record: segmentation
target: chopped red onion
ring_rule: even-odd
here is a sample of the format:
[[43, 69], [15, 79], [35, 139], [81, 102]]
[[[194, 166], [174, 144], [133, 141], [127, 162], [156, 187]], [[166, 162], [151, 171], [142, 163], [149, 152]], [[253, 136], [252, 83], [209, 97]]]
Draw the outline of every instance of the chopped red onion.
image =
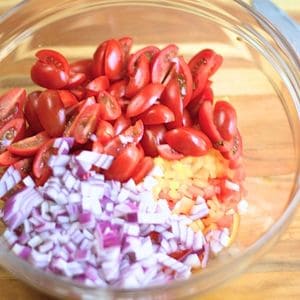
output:
[[38, 246], [43, 243], [43, 239], [38, 235], [35, 235], [35, 236], [31, 238], [28, 242], [28, 245], [33, 248], [37, 247]]
[[25, 186], [30, 187], [34, 187], [35, 185], [35, 183], [31, 176], [30, 177], [29, 175], [25, 177], [22, 181]]
[[12, 247], [12, 251], [18, 256], [23, 259], [27, 260], [31, 254], [31, 249], [28, 247], [17, 243]]
[[7, 229], [4, 231], [3, 236], [7, 242], [8, 244], [12, 246], [13, 245], [18, 241], [18, 237], [17, 236], [14, 232], [7, 228]]

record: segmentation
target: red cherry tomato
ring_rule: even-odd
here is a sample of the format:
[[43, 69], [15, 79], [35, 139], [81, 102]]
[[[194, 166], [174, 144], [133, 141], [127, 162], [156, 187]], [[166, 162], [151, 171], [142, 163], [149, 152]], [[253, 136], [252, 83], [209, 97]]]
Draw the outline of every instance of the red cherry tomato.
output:
[[34, 155], [46, 142], [50, 139], [46, 131], [43, 131], [34, 136], [29, 137], [12, 144], [8, 147], [8, 151], [9, 151], [13, 154], [25, 157]]
[[91, 59], [83, 59], [85, 60], [80, 60], [72, 63], [71, 65], [70, 63], [70, 73], [84, 74], [88, 80], [91, 80], [93, 76], [92, 75], [92, 68], [93, 60]]
[[205, 134], [200, 131], [193, 128], [181, 127], [183, 128], [177, 128], [167, 132], [165, 135], [165, 139], [168, 144], [174, 149], [178, 152], [183, 154], [186, 156], [200, 156], [205, 155], [212, 146], [210, 140]]
[[186, 109], [184, 109], [183, 114], [183, 122], [182, 122], [184, 127], [192, 127], [193, 125], [193, 124], [189, 111]]
[[132, 76], [129, 77], [129, 81], [127, 86], [126, 89], [126, 97], [130, 98], [137, 94], [140, 90], [150, 82], [150, 64], [149, 60], [146, 55], [147, 54], [142, 54], [138, 60], [135, 72]]
[[120, 152], [113, 161], [112, 164], [108, 170], [104, 172], [106, 178], [112, 180], [116, 180], [122, 182], [124, 182], [130, 179], [133, 173], [141, 158], [141, 153], [140, 151], [135, 144], [129, 144]]
[[124, 37], [123, 37], [118, 40], [122, 49], [123, 59], [124, 62], [126, 63], [128, 60], [131, 48], [133, 43], [133, 39], [130, 37], [126, 37], [128, 36]]
[[144, 132], [144, 126], [142, 121], [140, 120], [138, 120], [134, 125], [129, 127], [123, 131], [121, 133], [122, 136], [131, 140], [130, 142], [137, 144], [140, 142], [143, 136]]
[[105, 91], [100, 91], [98, 95], [97, 102], [99, 103], [100, 107], [100, 118], [104, 120], [114, 120], [118, 118], [122, 113], [121, 108], [118, 102], [114, 96]]
[[175, 117], [175, 121], [169, 124], [168, 123], [168, 128], [175, 128], [183, 126], [183, 102], [181, 98], [180, 91], [180, 86], [178, 81], [175, 77], [169, 81], [169, 82], [164, 91], [161, 97], [161, 101], [160, 102], [165, 105], [173, 112]]
[[52, 139], [48, 141], [36, 152], [33, 162], [33, 173], [36, 178], [41, 178], [44, 172], [45, 173], [51, 174], [51, 169], [48, 165], [48, 161], [50, 157], [50, 156], [54, 154], [56, 150], [53, 147], [54, 139]]
[[32, 169], [32, 163], [33, 159], [30, 157], [31, 158], [26, 158], [19, 160], [13, 164], [13, 167], [17, 170], [18, 170], [22, 178], [24, 178], [31, 173]]
[[224, 140], [231, 140], [237, 133], [237, 117], [236, 112], [233, 106], [229, 103], [225, 101], [218, 101], [215, 105], [213, 114], [214, 122], [221, 136]]
[[86, 90], [82, 87], [78, 87], [74, 89], [71, 89], [70, 91], [77, 99], [78, 100], [80, 101], [86, 98]]
[[109, 79], [106, 77], [108, 76], [101, 76], [97, 77], [88, 83], [85, 88], [86, 88], [87, 92], [87, 96], [98, 96], [99, 92], [105, 90], [107, 90], [109, 87]]
[[172, 122], [176, 119], [175, 118], [174, 114], [167, 106], [160, 104], [155, 104], [152, 106], [146, 111], [139, 116], [139, 118], [143, 121], [144, 125], [154, 125]]
[[0, 127], [4, 125], [7, 122], [14, 118], [17, 118], [22, 117], [23, 113], [23, 108], [26, 98], [26, 93], [25, 89], [21, 88], [14, 88], [7, 91], [7, 92], [0, 96]]
[[37, 113], [41, 124], [48, 134], [49, 136], [56, 137], [61, 136], [64, 130], [66, 121], [66, 117], [63, 103], [57, 91], [51, 90], [46, 90], [40, 94], [39, 99], [37, 105]]
[[179, 56], [179, 73], [177, 77], [179, 82], [181, 95], [183, 103], [183, 106], [186, 107], [191, 100], [193, 91], [193, 80], [191, 72], [188, 65], [182, 56]]
[[108, 91], [111, 95], [117, 99], [121, 98], [125, 96], [125, 92], [127, 83], [126, 80], [120, 80], [115, 82], [109, 87]]
[[149, 172], [153, 169], [154, 165], [153, 159], [150, 157], [144, 157], [144, 158], [140, 160], [133, 172], [132, 178], [135, 182], [136, 184], [140, 183]]
[[70, 136], [74, 137], [76, 142], [80, 144], [84, 144], [88, 141], [90, 136], [95, 132], [99, 118], [100, 112], [100, 105], [98, 104], [94, 104], [90, 105], [84, 106], [74, 120], [72, 127], [70, 131]]
[[0, 153], [5, 151], [9, 145], [13, 144], [12, 143], [24, 138], [25, 134], [26, 127], [25, 120], [23, 119], [19, 118], [17, 119], [13, 119], [11, 120], [3, 126], [0, 130]]
[[157, 149], [160, 156], [165, 159], [170, 160], [179, 160], [183, 158], [184, 156], [183, 154], [179, 153], [172, 148], [167, 144], [160, 144], [162, 145], [157, 145]]
[[143, 137], [141, 141], [141, 144], [144, 150], [146, 155], [153, 157], [155, 157], [159, 155], [157, 147], [158, 145], [163, 143], [164, 141], [164, 135], [166, 131], [166, 128], [162, 125], [153, 125], [145, 127], [145, 128]]
[[153, 59], [152, 63], [151, 78], [153, 83], [163, 83], [165, 78], [169, 72], [169, 71], [172, 66], [172, 60], [177, 57], [178, 51], [178, 47], [175, 45], [171, 44], [166, 47], [159, 52]]
[[2, 167], [6, 167], [11, 165], [15, 163], [21, 159], [20, 157], [13, 154], [8, 151], [6, 151], [0, 154], [0, 166]]
[[101, 43], [96, 50], [93, 57], [92, 70], [94, 77], [99, 77], [97, 76], [105, 75], [105, 71], [104, 66], [105, 56], [107, 48], [108, 41], [105, 41]]
[[24, 112], [26, 119], [31, 129], [34, 133], [37, 133], [43, 131], [44, 129], [41, 123], [40, 122], [37, 112], [38, 103], [40, 94], [41, 94], [41, 91], [35, 91], [29, 94], [28, 93], [27, 99], [25, 103]]
[[31, 68], [31, 77], [34, 82], [39, 85], [46, 88], [51, 89], [60, 89], [64, 87], [68, 84], [69, 76], [69, 72], [70, 68], [68, 62], [64, 56], [58, 52], [53, 50], [45, 49], [46, 50], [41, 50], [36, 53], [38, 60]]
[[114, 127], [108, 122], [104, 120], [100, 120], [96, 131], [97, 141], [99, 141], [103, 146], [113, 138], [115, 134]]
[[69, 74], [69, 78], [68, 83], [66, 87], [66, 88], [71, 89], [77, 88], [79, 86], [86, 82], [87, 78], [85, 74], [83, 73], [74, 73], [70, 72]]
[[147, 47], [140, 49], [130, 56], [128, 63], [127, 70], [129, 76], [133, 76], [136, 72], [136, 69], [137, 63], [139, 59], [142, 55], [145, 55], [151, 63], [152, 58], [161, 51], [155, 46], [147, 46]]
[[131, 126], [131, 121], [122, 114], [122, 115], [115, 120], [114, 125], [114, 129], [115, 135], [119, 135], [119, 134], [130, 126]]
[[64, 108], [68, 108], [74, 105], [78, 104], [78, 100], [77, 100], [76, 96], [69, 91], [67, 90], [59, 90], [57, 91], [63, 104]]
[[222, 63], [223, 59], [220, 55], [216, 54], [213, 50], [209, 49], [204, 49], [191, 58], [188, 64], [191, 70], [193, 78], [195, 84], [195, 88], [193, 92], [193, 98], [199, 95], [203, 90], [210, 76], [211, 76], [215, 73]]
[[142, 113], [152, 106], [157, 100], [161, 95], [164, 89], [164, 85], [163, 85], [159, 83], [152, 83], [147, 85], [133, 98], [132, 98], [127, 108], [126, 115], [127, 118], [133, 117], [138, 115]]
[[229, 160], [231, 164], [231, 168], [233, 168], [237, 166], [233, 163], [235, 162], [238, 162], [238, 160], [241, 156], [243, 151], [243, 147], [242, 138], [238, 129], [237, 128], [237, 132], [230, 142], [230, 146], [229, 150], [221, 152], [221, 153], [223, 156], [225, 158]]
[[112, 39], [108, 41], [106, 49], [105, 56], [104, 66], [105, 74], [109, 79], [110, 80], [117, 80], [121, 79], [123, 71], [124, 65], [124, 55], [122, 47], [118, 41], [114, 39]]
[[95, 141], [94, 143], [93, 141], [92, 150], [93, 151], [98, 153], [102, 153], [104, 152], [104, 148], [103, 144], [99, 141]]

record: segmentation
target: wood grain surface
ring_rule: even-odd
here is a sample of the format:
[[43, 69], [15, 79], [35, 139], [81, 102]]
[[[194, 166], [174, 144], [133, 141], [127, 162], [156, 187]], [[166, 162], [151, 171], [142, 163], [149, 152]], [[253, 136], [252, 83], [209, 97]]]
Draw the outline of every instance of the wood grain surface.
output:
[[[300, 299], [300, 210], [298, 209], [297, 213], [278, 243], [265, 256], [261, 258], [245, 273], [227, 283], [215, 290], [201, 297], [202, 300], [219, 300], [224, 299], [239, 300], [266, 300], [270, 299], [275, 300], [280, 299], [291, 300]], [[23, 283], [4, 270], [0, 268], [0, 300], [50, 300], [54, 298], [46, 296]], [[286, 11], [300, 23], [300, 1], [296, 0], [274, 0], [278, 5]], [[12, 6], [19, 2], [15, 0], [0, 0], [0, 14], [4, 12]], [[194, 299], [195, 300], [199, 299], [199, 297]]]

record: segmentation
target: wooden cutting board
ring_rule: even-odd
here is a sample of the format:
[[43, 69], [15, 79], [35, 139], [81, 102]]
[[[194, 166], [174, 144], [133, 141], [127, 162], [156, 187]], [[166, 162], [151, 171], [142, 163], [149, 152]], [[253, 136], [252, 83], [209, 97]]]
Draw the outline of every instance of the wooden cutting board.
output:
[[[255, 263], [247, 272], [235, 279], [225, 284], [221, 287], [201, 297], [202, 300], [217, 300], [221, 299], [240, 300], [266, 300], [270, 299], [275, 300], [280, 299], [291, 300], [300, 299], [300, 209], [298, 209], [296, 215], [285, 233], [273, 249], [266, 255]], [[53, 299], [42, 294], [16, 279], [6, 271], [0, 268], [0, 300], [49, 300]], [[290, 15], [300, 22], [300, 3], [296, 0], [276, 0], [275, 2], [282, 8], [286, 10]], [[0, 0], [0, 13], [2, 13], [20, 1], [13, 0]], [[194, 298], [196, 300], [200, 298]]]

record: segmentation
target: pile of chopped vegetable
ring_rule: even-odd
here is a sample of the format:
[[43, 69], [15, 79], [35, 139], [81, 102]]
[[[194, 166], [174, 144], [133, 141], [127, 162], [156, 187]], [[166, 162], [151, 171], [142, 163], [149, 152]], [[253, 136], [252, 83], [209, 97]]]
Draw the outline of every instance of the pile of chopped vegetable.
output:
[[248, 208], [243, 185], [244, 175], [242, 160], [242, 139], [238, 129], [236, 111], [228, 101], [221, 100], [214, 103], [211, 77], [222, 64], [222, 57], [210, 49], [201, 50], [187, 64], [173, 43], [161, 50], [150, 45], [131, 54], [132, 38], [106, 40], [96, 49], [93, 58], [70, 63], [60, 52], [46, 49], [36, 52], [37, 60], [31, 70], [32, 81], [44, 88], [27, 94], [23, 88], [11, 89], [0, 97], [0, 164], [3, 174], [0, 180], [0, 196], [4, 204], [0, 215], [6, 227], [3, 236], [12, 252], [37, 268], [67, 277], [90, 286], [141, 287], [189, 278], [194, 271], [206, 268], [209, 259], [233, 243], [238, 231], [240, 213]]

